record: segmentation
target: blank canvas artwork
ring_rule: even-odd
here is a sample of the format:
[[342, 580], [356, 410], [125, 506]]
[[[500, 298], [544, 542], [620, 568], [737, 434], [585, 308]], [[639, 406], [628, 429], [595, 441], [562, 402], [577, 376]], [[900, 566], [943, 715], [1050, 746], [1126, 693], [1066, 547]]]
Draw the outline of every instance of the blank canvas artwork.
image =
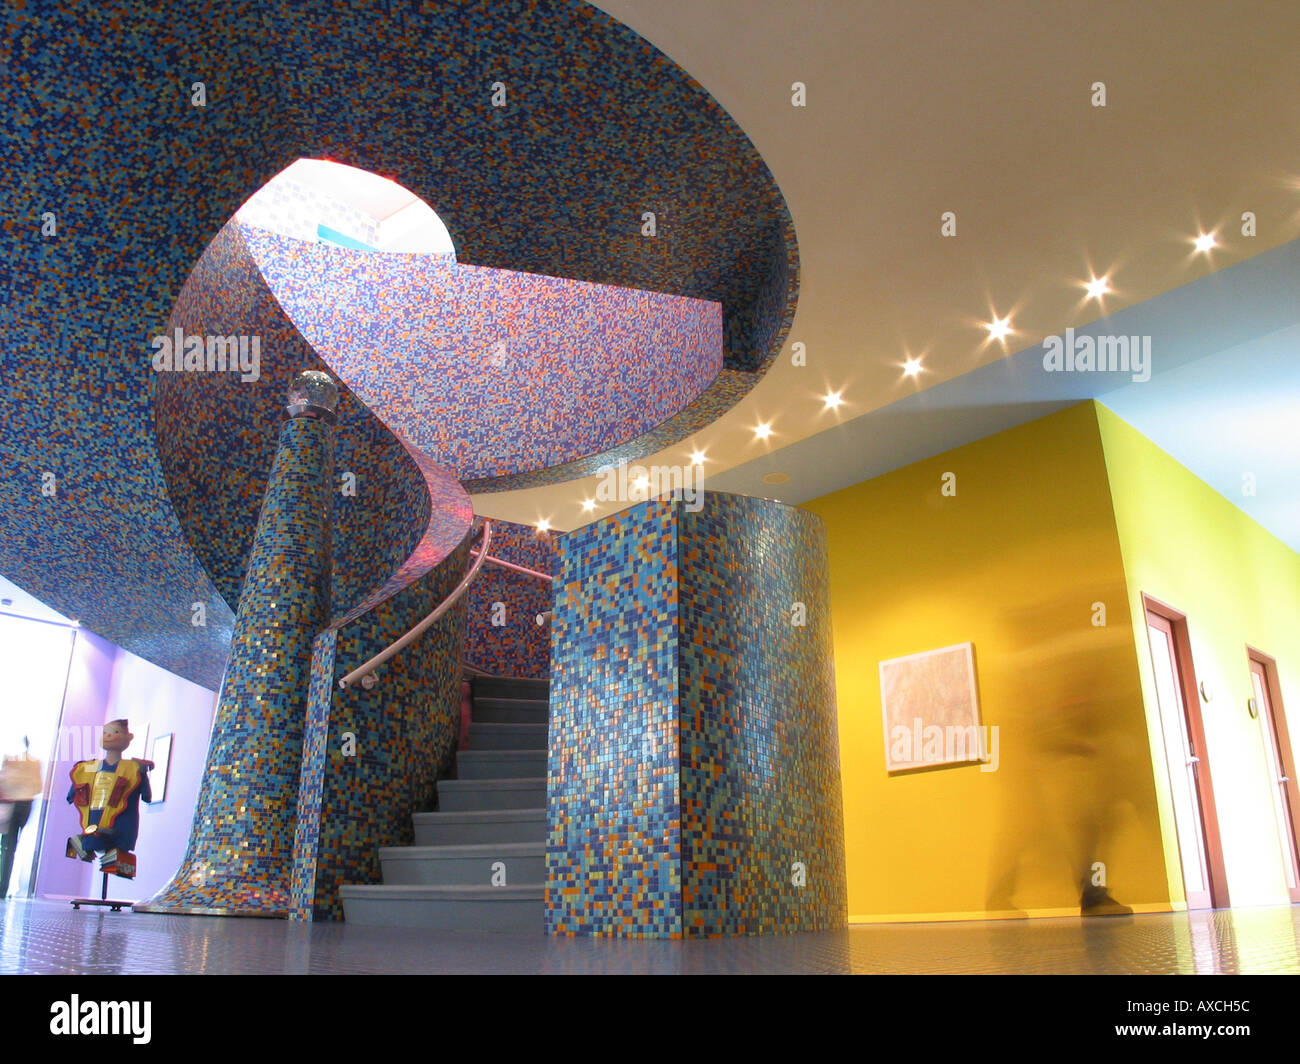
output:
[[965, 643], [880, 662], [879, 668], [881, 689], [886, 766], [888, 772], [983, 761], [985, 746], [981, 723], [972, 643]]

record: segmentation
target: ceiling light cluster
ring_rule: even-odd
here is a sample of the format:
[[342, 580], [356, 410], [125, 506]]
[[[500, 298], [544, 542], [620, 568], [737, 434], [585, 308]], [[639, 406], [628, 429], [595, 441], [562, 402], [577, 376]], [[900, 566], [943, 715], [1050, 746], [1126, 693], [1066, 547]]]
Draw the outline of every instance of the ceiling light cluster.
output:
[[[1011, 326], [1011, 314], [1001, 318], [993, 310], [991, 320], [980, 323], [988, 331], [990, 340], [1003, 342], [1016, 331]], [[1109, 273], [1099, 277], [1091, 275], [1087, 281], [1080, 282], [1086, 293], [1086, 298], [1101, 302], [1106, 295], [1114, 292], [1109, 283]], [[1196, 252], [1207, 254], [1217, 245], [1214, 231], [1190, 238]], [[921, 358], [908, 355], [901, 365], [904, 377], [916, 378], [925, 370]], [[821, 397], [824, 411], [836, 411], [845, 404], [842, 390], [829, 391]], [[753, 427], [755, 440], [768, 440], [774, 435], [770, 422], [760, 422]], [[697, 447], [690, 454], [690, 465], [702, 465], [707, 459], [706, 453]], [[584, 499], [581, 504], [583, 512], [592, 512], [597, 508], [594, 499]], [[649, 485], [648, 477], [641, 476], [633, 484], [640, 489]], [[550, 523], [543, 519], [537, 523], [539, 531], [549, 531]]]

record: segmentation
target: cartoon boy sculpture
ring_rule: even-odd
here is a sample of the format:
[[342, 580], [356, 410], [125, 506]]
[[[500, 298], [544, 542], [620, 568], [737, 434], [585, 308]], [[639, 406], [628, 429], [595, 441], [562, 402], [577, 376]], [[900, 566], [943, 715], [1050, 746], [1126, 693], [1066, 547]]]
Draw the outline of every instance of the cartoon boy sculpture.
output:
[[101, 866], [104, 871], [131, 878], [135, 870], [134, 855], [129, 852], [135, 844], [139, 827], [139, 801], [152, 801], [148, 772], [153, 766], [150, 761], [121, 757], [133, 738], [126, 719], [118, 719], [104, 725], [102, 740], [104, 759], [78, 762], [69, 773], [72, 781], [66, 800], [75, 805], [80, 817], [82, 833], [68, 838], [66, 856], [92, 862], [95, 853], [102, 853]]

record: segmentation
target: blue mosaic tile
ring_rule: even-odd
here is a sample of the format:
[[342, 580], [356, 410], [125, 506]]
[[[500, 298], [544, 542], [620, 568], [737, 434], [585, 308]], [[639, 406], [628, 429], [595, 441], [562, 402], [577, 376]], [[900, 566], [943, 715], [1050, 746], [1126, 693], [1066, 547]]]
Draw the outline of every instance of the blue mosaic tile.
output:
[[674, 504], [654, 500], [562, 536], [552, 632], [551, 713], [549, 735], [546, 930], [561, 935], [682, 937], [681, 814], [678, 792], [678, 706], [677, 629], [678, 555]]
[[312, 674], [313, 643], [329, 616], [330, 524], [333, 477], [333, 427], [313, 418], [294, 418], [284, 423], [249, 560], [249, 569], [236, 618], [231, 661], [222, 683], [187, 851], [173, 880], [147, 903], [154, 909], [228, 909], [286, 915], [291, 903], [296, 809], [303, 763], [304, 724], [310, 694], [320, 695], [320, 680]]
[[[140, 0], [54, 5], [27, 1], [0, 9], [0, 44], [7, 75], [0, 83], [1, 228], [7, 268], [0, 272], [0, 380], [0, 573], [117, 644], [209, 687], [216, 686], [227, 656], [237, 589], [270, 456], [264, 432], [211, 457], [228, 476], [195, 479], [190, 498], [165, 475], [158, 449], [148, 338], [161, 333], [201, 252], [252, 194], [298, 157], [333, 158], [394, 178], [439, 211], [465, 264], [717, 302], [722, 307], [723, 371], [689, 408], [623, 444], [622, 455], [653, 451], [723, 413], [775, 358], [794, 308], [799, 271], [792, 221], [771, 175], [746, 137], [698, 84], [639, 36], [596, 8], [576, 0], [479, 0], [437, 5], [302, 5], [279, 0], [253, 6], [182, 0], [163, 9]], [[392, 593], [432, 564], [432, 549], [396, 583], [388, 582], [431, 533], [425, 507], [402, 504], [376, 525], [374, 565], [366, 564], [366, 533], [340, 538], [335, 607], [348, 611]], [[408, 497], [421, 480], [386, 438], [374, 459], [394, 496]], [[490, 480], [493, 490], [555, 480], [552, 470], [536, 469]], [[645, 210], [659, 218], [656, 238], [639, 234]], [[37, 490], [46, 471], [59, 478], [54, 500]], [[491, 84], [507, 85], [507, 107], [491, 107]], [[57, 235], [41, 235], [45, 212], [57, 215]], [[191, 624], [195, 602], [206, 606], [207, 626]], [[196, 81], [205, 86], [205, 107], [191, 103]], [[193, 518], [211, 501], [214, 524]], [[559, 477], [580, 475], [583, 457]]]
[[[490, 675], [546, 679], [550, 669], [550, 624], [536, 625], [536, 616], [552, 609], [552, 585], [548, 582], [486, 564], [467, 593], [467, 620], [465, 660], [472, 667]], [[558, 568], [554, 536], [537, 532], [535, 528], [493, 520], [490, 555], [552, 576]]]
[[[759, 499], [705, 492], [702, 511], [664, 500], [643, 504], [561, 537], [553, 630], [547, 868], [547, 929], [553, 934], [683, 938], [823, 929], [842, 926], [846, 919], [845, 867], [824, 526], [810, 513]], [[796, 624], [795, 603], [802, 603], [806, 624]]]
[[[313, 669], [297, 816], [292, 916], [297, 919], [340, 920], [344, 917], [337, 888], [344, 883], [380, 883], [382, 879], [378, 858], [379, 847], [413, 844], [412, 813], [436, 808], [435, 781], [450, 770], [459, 733], [461, 660], [465, 639], [464, 600], [378, 670], [378, 684], [368, 691], [358, 683], [341, 692], [337, 680], [387, 647], [431, 612], [465, 575], [469, 545], [468, 539], [444, 562], [363, 616], [330, 631], [331, 643], [319, 643]], [[356, 744], [351, 753], [345, 740], [350, 734]]]

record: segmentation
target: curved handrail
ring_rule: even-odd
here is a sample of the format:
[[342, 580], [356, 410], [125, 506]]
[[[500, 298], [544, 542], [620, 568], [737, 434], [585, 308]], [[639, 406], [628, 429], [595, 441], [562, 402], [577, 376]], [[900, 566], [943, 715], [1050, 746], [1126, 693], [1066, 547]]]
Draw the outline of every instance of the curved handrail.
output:
[[[553, 582], [554, 576], [489, 555], [485, 555], [485, 560], [490, 563], [503, 568], [549, 582]], [[471, 555], [479, 556], [480, 550], [470, 550]]]
[[419, 636], [446, 613], [461, 597], [477, 575], [484, 562], [491, 544], [491, 521], [484, 519], [482, 545], [476, 554], [475, 561], [459, 584], [434, 610], [405, 634], [387, 648], [339, 680], [340, 689], [346, 690], [357, 677], [361, 677], [363, 687], [374, 686], [365, 684], [365, 679], [373, 676], [374, 670], [387, 661]]

